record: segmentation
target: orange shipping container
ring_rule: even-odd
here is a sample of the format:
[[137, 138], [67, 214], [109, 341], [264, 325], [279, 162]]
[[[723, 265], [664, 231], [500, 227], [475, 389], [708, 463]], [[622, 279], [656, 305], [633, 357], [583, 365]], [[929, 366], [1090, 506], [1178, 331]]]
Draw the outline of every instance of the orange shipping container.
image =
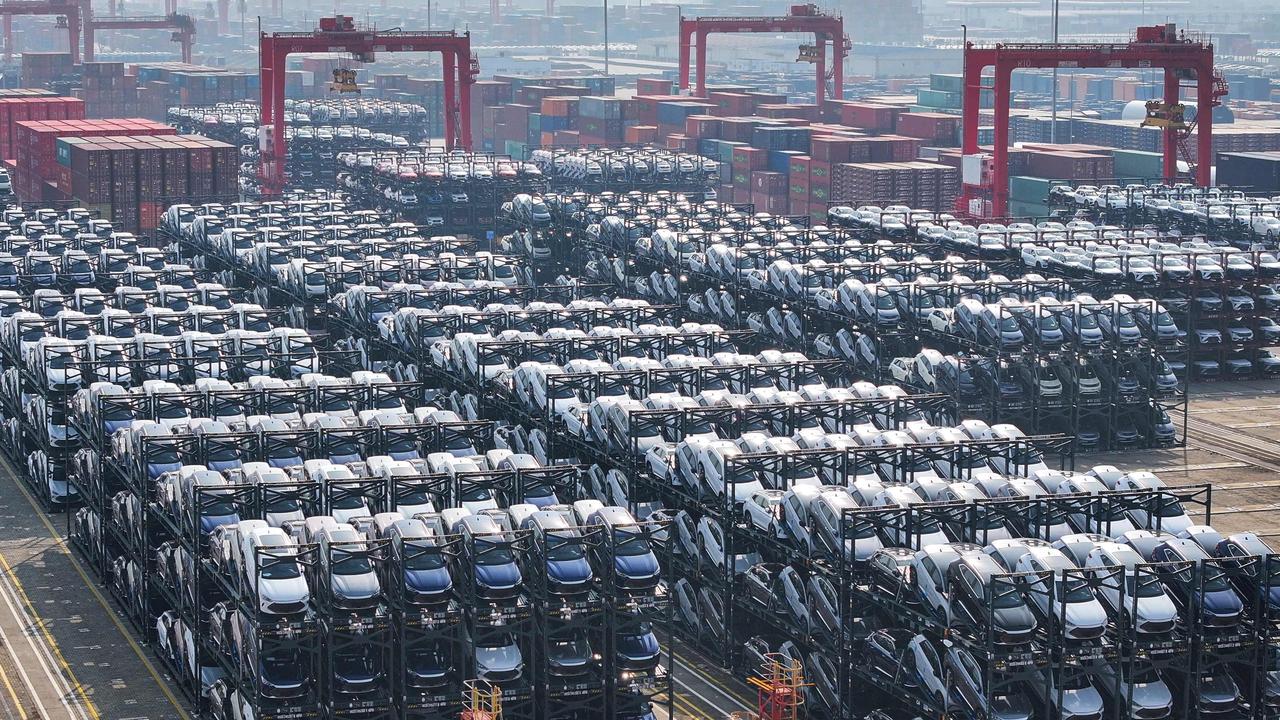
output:
[[657, 139], [657, 128], [654, 126], [635, 125], [637, 126], [629, 126], [624, 129], [624, 141], [629, 144], [644, 144], [655, 143]]

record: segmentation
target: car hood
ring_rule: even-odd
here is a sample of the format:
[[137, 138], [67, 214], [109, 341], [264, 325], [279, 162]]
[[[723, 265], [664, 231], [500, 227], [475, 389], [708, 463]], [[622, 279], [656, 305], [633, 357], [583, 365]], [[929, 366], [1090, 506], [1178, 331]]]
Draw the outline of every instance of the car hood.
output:
[[1080, 689], [1062, 689], [1062, 710], [1066, 713], [1085, 716], [1094, 715], [1100, 716], [1104, 707], [1102, 697], [1096, 688], [1091, 686]]
[[[1065, 604], [1065, 614], [1066, 622], [1070, 627], [1087, 628], [1105, 627], [1108, 621], [1108, 617], [1102, 605], [1096, 600], [1090, 600], [1083, 602], [1069, 603]], [[1061, 611], [1055, 608], [1055, 614]]]
[[1208, 613], [1220, 616], [1229, 616], [1238, 615], [1244, 608], [1238, 595], [1229, 589], [1219, 591], [1202, 593], [1204, 610]]
[[659, 653], [659, 645], [653, 632], [636, 635], [618, 635], [616, 650], [619, 656], [629, 659], [639, 660], [652, 658]]
[[477, 564], [473, 565], [477, 583], [492, 588], [509, 588], [519, 584], [521, 580], [521, 574], [517, 566], [513, 563], [507, 563], [495, 565]]
[[412, 591], [431, 593], [438, 593], [445, 592], [452, 588], [452, 579], [448, 570], [444, 567], [436, 569], [419, 570], [405, 569], [405, 583]]
[[520, 669], [522, 664], [522, 655], [518, 646], [514, 645], [490, 647], [475, 646], [475, 657], [476, 663], [482, 671], [495, 672], [508, 672]]
[[372, 572], [351, 575], [331, 574], [331, 584], [334, 594], [340, 597], [348, 599], [362, 599], [371, 598], [379, 594], [380, 589], [376, 576]]
[[[1172, 600], [1167, 595], [1163, 594], [1159, 596], [1139, 598], [1137, 602], [1137, 615], [1140, 620], [1148, 622], [1169, 622], [1177, 619], [1177, 610]], [[1126, 606], [1133, 601], [1126, 599]]]
[[659, 569], [656, 559], [652, 553], [644, 553], [637, 555], [616, 555], [614, 562], [616, 571], [621, 575], [629, 577], [649, 577], [657, 574]]
[[[1133, 707], [1137, 708], [1156, 709], [1167, 707], [1172, 704], [1172, 695], [1168, 687], [1163, 681], [1158, 680], [1150, 683], [1135, 683], [1131, 685]], [[1121, 689], [1122, 693], [1127, 689], [1122, 685]]]
[[593, 575], [588, 561], [584, 558], [572, 560], [547, 560], [547, 573], [550, 579], [565, 583], [580, 583], [589, 581]]
[[276, 603], [290, 603], [306, 601], [309, 597], [309, 587], [304, 577], [299, 576], [291, 579], [261, 579], [259, 583], [259, 593], [263, 602]]
[[221, 516], [215, 516], [201, 515], [199, 522], [202, 533], [206, 534], [210, 533], [218, 527], [225, 525], [233, 525], [239, 523], [240, 519], [236, 514]]
[[[1036, 620], [1030, 609], [1022, 605], [1011, 608], [996, 608], [991, 611], [996, 625], [1001, 629], [1013, 632], [1024, 632], [1034, 629], [1036, 625]], [[922, 538], [922, 547], [924, 542]]]

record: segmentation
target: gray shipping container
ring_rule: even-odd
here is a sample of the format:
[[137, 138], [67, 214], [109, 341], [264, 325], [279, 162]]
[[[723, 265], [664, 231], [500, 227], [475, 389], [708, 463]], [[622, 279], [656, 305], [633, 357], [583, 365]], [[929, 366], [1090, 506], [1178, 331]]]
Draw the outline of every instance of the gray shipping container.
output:
[[1216, 183], [1221, 186], [1229, 186], [1255, 190], [1261, 192], [1280, 192], [1280, 152], [1254, 152], [1252, 153], [1218, 153], [1216, 160]]

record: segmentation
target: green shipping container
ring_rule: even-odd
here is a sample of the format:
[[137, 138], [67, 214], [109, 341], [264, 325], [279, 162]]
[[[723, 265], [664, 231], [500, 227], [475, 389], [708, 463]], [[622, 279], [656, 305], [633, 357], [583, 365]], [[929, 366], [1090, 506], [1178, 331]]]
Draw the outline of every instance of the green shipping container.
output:
[[917, 94], [917, 103], [928, 108], [953, 109], [962, 108], [963, 93], [959, 91], [945, 91], [929, 89], [918, 89]]
[[961, 92], [963, 88], [963, 74], [930, 74], [930, 89], [947, 92]]
[[1114, 174], [1118, 176], [1129, 176], [1152, 179], [1161, 177], [1162, 173], [1163, 162], [1161, 153], [1117, 149], [1113, 152], [1114, 160]]
[[506, 155], [516, 159], [524, 158], [525, 154], [526, 143], [517, 141], [507, 140], [505, 143], [504, 151]]
[[1050, 188], [1059, 181], [1049, 179], [1027, 176], [1013, 176], [1010, 181], [1010, 200], [1018, 202], [1039, 204], [1044, 202], [1048, 195]]
[[[958, 73], [936, 73], [930, 75], [930, 89], [947, 92], [962, 92], [964, 84], [963, 75]], [[994, 87], [994, 75], [984, 75], [981, 80], [982, 85], [988, 87]]]
[[720, 150], [719, 162], [723, 164], [731, 163], [733, 158], [733, 149], [739, 147], [747, 147], [746, 143], [736, 142], [721, 141], [719, 148]]
[[1047, 206], [1042, 203], [1038, 203], [1011, 201], [1008, 208], [1010, 217], [1030, 217], [1034, 218], [1046, 216], [1050, 213]]

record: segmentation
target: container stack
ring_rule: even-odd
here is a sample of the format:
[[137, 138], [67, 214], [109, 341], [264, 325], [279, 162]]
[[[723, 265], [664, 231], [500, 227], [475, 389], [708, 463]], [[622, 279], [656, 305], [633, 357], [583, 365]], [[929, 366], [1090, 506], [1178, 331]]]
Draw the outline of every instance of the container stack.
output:
[[916, 208], [944, 210], [952, 206], [959, 191], [959, 175], [957, 169], [935, 163], [914, 161], [887, 163], [842, 163], [831, 166], [830, 201], [853, 206], [890, 201]]
[[71, 75], [74, 69], [70, 52], [23, 52], [21, 58], [21, 73], [23, 85], [27, 87], [36, 87], [45, 86]]
[[132, 136], [64, 137], [56, 140], [57, 189], [73, 202], [100, 211], [113, 222], [117, 229], [136, 232], [157, 228], [166, 201], [177, 198], [203, 202], [232, 202], [238, 195], [238, 149], [234, 146], [201, 136], [176, 135], [172, 136]]
[[56, 96], [32, 96], [18, 95], [0, 97], [0, 157], [7, 159], [16, 157], [14, 145], [16, 123], [32, 120], [40, 121], [49, 120], [77, 120], [85, 118], [85, 103], [80, 99]]
[[[583, 96], [579, 103], [579, 132], [581, 145], [609, 145], [621, 143], [624, 139], [624, 133], [622, 117], [622, 102], [620, 98], [601, 96]], [[656, 130], [653, 135], [656, 141]]]
[[[12, 155], [16, 162], [16, 174], [13, 179], [14, 190], [20, 198], [31, 202], [59, 199], [56, 184], [59, 165], [56, 161], [56, 141], [60, 137], [138, 136], [176, 135], [176, 128], [150, 120], [121, 118], [108, 120], [95, 119], [77, 120], [32, 120], [16, 122], [13, 127]], [[45, 188], [48, 181], [53, 181], [55, 188]]]

